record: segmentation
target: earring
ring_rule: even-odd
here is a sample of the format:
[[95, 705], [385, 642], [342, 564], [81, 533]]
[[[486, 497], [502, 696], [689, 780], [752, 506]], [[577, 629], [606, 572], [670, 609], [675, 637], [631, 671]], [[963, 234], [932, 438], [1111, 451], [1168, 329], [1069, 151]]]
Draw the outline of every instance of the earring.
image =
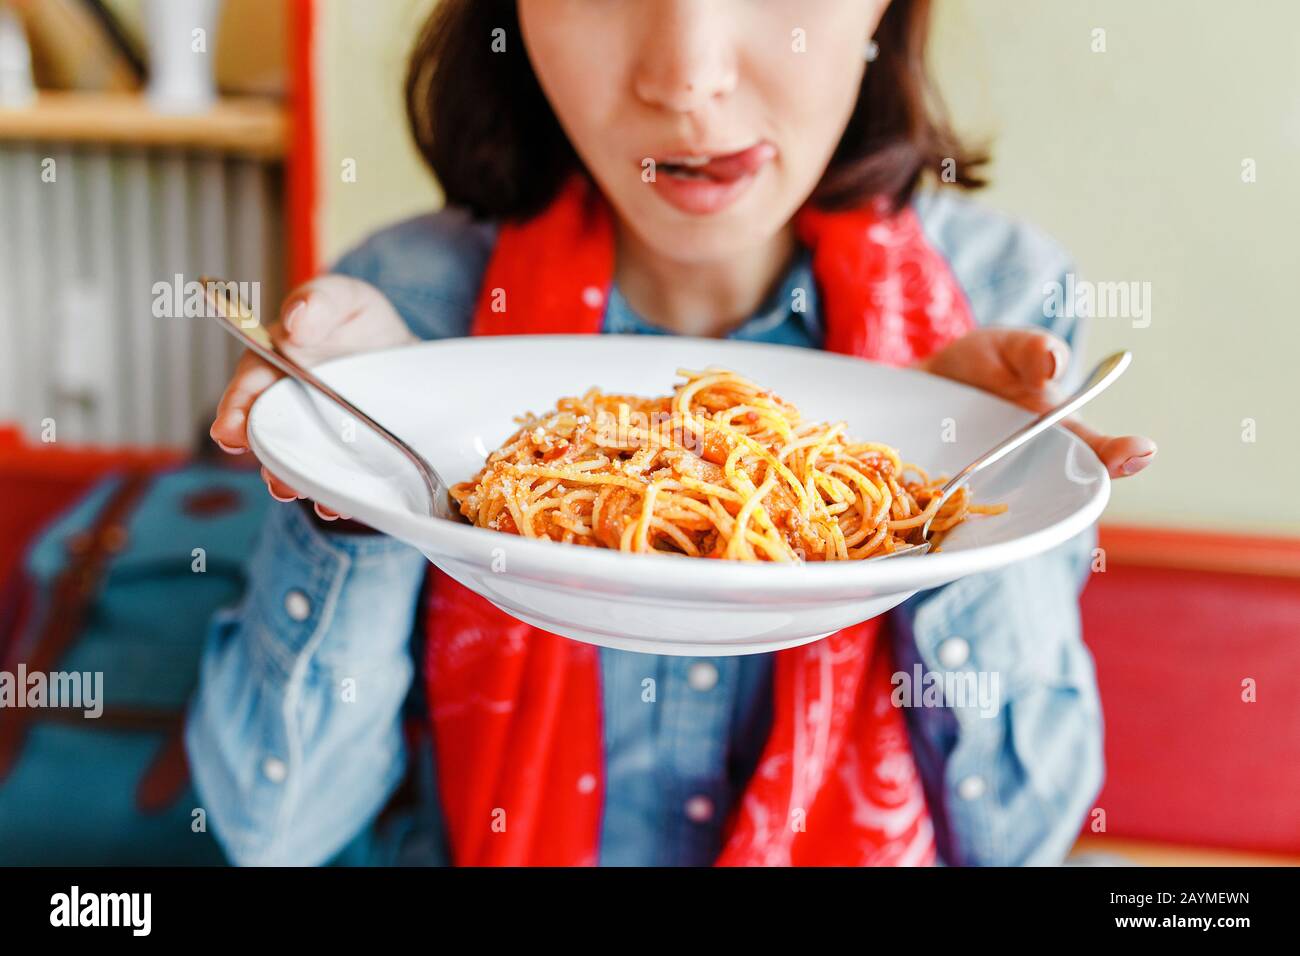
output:
[[864, 57], [867, 62], [873, 62], [878, 58], [879, 50], [878, 44], [873, 39], [869, 39], [864, 50]]

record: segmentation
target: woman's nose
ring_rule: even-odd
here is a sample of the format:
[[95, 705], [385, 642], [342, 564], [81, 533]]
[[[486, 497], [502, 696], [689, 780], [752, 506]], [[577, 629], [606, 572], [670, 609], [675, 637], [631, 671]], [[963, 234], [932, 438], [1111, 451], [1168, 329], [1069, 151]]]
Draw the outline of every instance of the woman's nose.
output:
[[647, 104], [674, 112], [687, 113], [699, 110], [713, 99], [727, 95], [735, 89], [737, 82], [737, 64], [724, 4], [718, 0], [654, 0], [652, 15], [648, 21], [634, 80], [636, 96]]

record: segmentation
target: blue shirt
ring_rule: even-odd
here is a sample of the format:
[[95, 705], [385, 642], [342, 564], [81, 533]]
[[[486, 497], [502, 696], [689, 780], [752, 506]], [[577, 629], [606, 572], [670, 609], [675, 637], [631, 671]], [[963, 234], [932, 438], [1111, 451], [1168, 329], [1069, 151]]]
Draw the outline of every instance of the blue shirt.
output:
[[[212, 628], [187, 729], [189, 760], [216, 835], [234, 862], [254, 864], [314, 864], [328, 861], [442, 863], [450, 861], [437, 795], [436, 762], [427, 746], [408, 753], [400, 722], [405, 708], [420, 706], [412, 637], [424, 559], [416, 550], [386, 537], [323, 532], [296, 504], [275, 508], [250, 563], [250, 588], [240, 607], [219, 616]], [[954, 864], [1045, 864], [1063, 859], [1101, 783], [1101, 715], [1090, 658], [1081, 640], [1076, 596], [1088, 569], [1092, 537], [1087, 534], [1044, 556], [915, 596], [890, 614], [898, 669], [996, 671], [1002, 699], [992, 714], [973, 706], [909, 707], [905, 713], [944, 863]], [[772, 655], [716, 658], [670, 657], [601, 649], [606, 794], [598, 853], [601, 864], [708, 864], [718, 855], [725, 819], [757, 762], [771, 723]], [[364, 279], [385, 293], [416, 334], [426, 339], [466, 334], [495, 231], [451, 210], [400, 223], [373, 236], [337, 264], [337, 271]], [[947, 258], [979, 323], [1044, 326], [1078, 346], [1075, 320], [1043, 317], [1042, 288], [1070, 271], [1069, 259], [1039, 234], [943, 193], [915, 201], [928, 237]], [[802, 253], [768, 303], [729, 337], [820, 348], [823, 335], [808, 256]], [[602, 331], [612, 334], [664, 334], [635, 315], [615, 287], [607, 303]], [[420, 794], [416, 810], [376, 819], [409, 768]]]

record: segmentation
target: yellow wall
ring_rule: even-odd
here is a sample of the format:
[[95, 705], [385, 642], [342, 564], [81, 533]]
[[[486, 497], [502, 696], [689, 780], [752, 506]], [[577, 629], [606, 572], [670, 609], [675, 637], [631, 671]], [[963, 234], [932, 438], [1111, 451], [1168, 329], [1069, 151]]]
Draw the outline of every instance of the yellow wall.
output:
[[[1139, 480], [1117, 484], [1108, 520], [1300, 532], [1300, 503], [1292, 492], [1300, 465], [1300, 378], [1294, 369], [1300, 338], [1292, 288], [1300, 276], [1300, 46], [1300, 5], [1289, 0], [1256, 0], [1228, 5], [1214, 0], [1094, 0], [1086, 4], [1008, 0], [948, 0], [944, 3], [931, 59], [962, 127], [992, 133], [997, 159], [986, 201], [1042, 225], [1074, 252], [1085, 275], [1096, 279], [1149, 281], [1152, 285], [1152, 324], [1143, 330], [1116, 319], [1094, 321], [1088, 351], [1094, 357], [1121, 347], [1132, 349], [1136, 360], [1126, 378], [1089, 410], [1090, 419], [1105, 428], [1146, 431], [1162, 446], [1158, 460]], [[1091, 53], [1092, 29], [1105, 28], [1106, 53]], [[1257, 182], [1242, 183], [1242, 160], [1256, 160]], [[1256, 442], [1242, 442], [1243, 419], [1256, 421]]]
[[[1300, 507], [1292, 490], [1300, 469], [1298, 411], [1300, 331], [1290, 287], [1300, 276], [1300, 249], [1294, 225], [1300, 213], [1300, 3], [1284, 0], [1229, 4], [1216, 0], [1096, 0], [1086, 4], [1017, 0], [940, 0], [931, 58], [959, 127], [992, 140], [994, 184], [982, 201], [1039, 224], [1073, 251], [1085, 279], [1151, 282], [1151, 322], [1143, 329], [1124, 319], [1096, 320], [1087, 348], [1091, 358], [1124, 346], [1136, 354], [1132, 371], [1088, 413], [1100, 428], [1150, 433], [1162, 446], [1158, 462], [1139, 479], [1118, 483], [1107, 520], [1300, 533]], [[438, 196], [407, 140], [400, 97], [403, 57], [429, 0], [322, 0], [321, 60], [326, 198], [323, 247], [333, 255], [373, 227], [434, 205]], [[346, 156], [358, 160], [358, 183], [340, 182], [340, 164]], [[1242, 183], [1242, 160], [1257, 164], [1257, 182]], [[1092, 53], [1095, 28], [1105, 29], [1106, 53]], [[1255, 421], [1256, 442], [1242, 441], [1244, 418]]]
[[[421, 22], [433, 5], [432, 0], [318, 0], [317, 74], [319, 87], [323, 206], [321, 220], [323, 254], [329, 261], [369, 231], [440, 204], [440, 195], [408, 135], [403, 100], [404, 64]], [[349, 159], [356, 161], [356, 182], [345, 182], [343, 163]]]

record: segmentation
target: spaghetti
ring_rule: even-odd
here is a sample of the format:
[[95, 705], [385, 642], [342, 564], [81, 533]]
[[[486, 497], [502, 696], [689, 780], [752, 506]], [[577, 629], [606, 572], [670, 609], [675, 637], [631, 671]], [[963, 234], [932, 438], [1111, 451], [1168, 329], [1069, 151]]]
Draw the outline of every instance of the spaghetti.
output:
[[453, 486], [451, 493], [462, 514], [474, 525], [523, 536], [631, 552], [675, 553], [694, 557], [785, 562], [855, 560], [886, 554], [919, 541], [920, 529], [930, 518], [932, 545], [972, 514], [997, 514], [1006, 506], [974, 505], [964, 487], [939, 506], [941, 480], [902, 460], [891, 446], [846, 438], [843, 423], [804, 422], [797, 408], [764, 388], [730, 371], [712, 369], [677, 373], [685, 378], [670, 397], [649, 399], [590, 390], [581, 396], [561, 399], [552, 413], [520, 417], [521, 426], [472, 479]]

